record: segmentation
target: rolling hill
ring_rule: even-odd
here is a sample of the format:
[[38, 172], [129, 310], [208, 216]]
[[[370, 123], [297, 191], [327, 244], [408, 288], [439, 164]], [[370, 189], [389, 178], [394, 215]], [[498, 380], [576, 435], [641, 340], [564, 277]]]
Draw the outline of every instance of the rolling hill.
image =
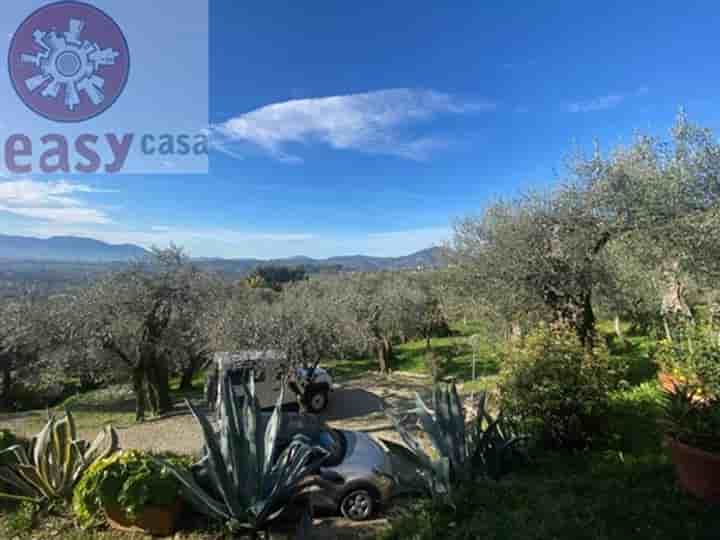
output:
[[0, 235], [0, 259], [7, 260], [73, 262], [109, 262], [128, 261], [144, 257], [149, 253], [138, 245], [124, 244], [115, 245], [88, 238], [61, 236], [44, 239], [20, 236]]
[[[95, 239], [65, 236], [52, 237], [47, 239], [19, 236], [0, 235], [0, 261], [7, 263], [21, 261], [25, 262], [90, 263], [95, 264], [128, 262], [148, 256], [148, 251], [139, 246], [131, 244], [109, 244]], [[205, 269], [232, 274], [248, 274], [256, 267], [265, 265], [286, 266], [304, 266], [310, 271], [377, 271], [397, 269], [434, 268], [444, 265], [441, 247], [432, 247], [409, 255], [397, 257], [376, 257], [361, 255], [338, 256], [322, 259], [316, 259], [303, 256], [266, 260], [247, 258], [230, 259], [216, 258], [195, 259], [197, 265]]]

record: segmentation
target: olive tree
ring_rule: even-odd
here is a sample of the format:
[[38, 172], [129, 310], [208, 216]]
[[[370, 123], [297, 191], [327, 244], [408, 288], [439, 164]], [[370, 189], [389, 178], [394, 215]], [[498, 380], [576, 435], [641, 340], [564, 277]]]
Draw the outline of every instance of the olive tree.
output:
[[571, 161], [568, 176], [553, 190], [543, 193], [528, 193], [511, 200], [494, 202], [478, 217], [471, 217], [457, 223], [454, 240], [455, 264], [467, 272], [473, 287], [482, 292], [509, 319], [531, 314], [563, 321], [572, 326], [585, 344], [592, 343], [595, 324], [594, 293], [608, 278], [607, 258], [608, 246], [630, 235], [638, 235], [644, 245], [660, 245], [667, 249], [666, 262], [678, 261], [678, 266], [717, 273], [720, 223], [720, 148], [709, 131], [693, 126], [682, 113], [673, 128], [671, 140], [667, 142], [639, 135], [631, 146], [618, 148], [605, 158], [597, 148], [592, 157], [578, 156]]
[[41, 326], [39, 323], [42, 312], [38, 305], [38, 301], [30, 295], [26, 295], [20, 298], [4, 301], [0, 306], [0, 367], [2, 371], [2, 384], [0, 388], [0, 404], [7, 406], [10, 401], [16, 373], [26, 371], [37, 362], [40, 346], [38, 338], [40, 334], [39, 330]]
[[169, 378], [172, 367], [172, 354], [176, 349], [177, 339], [187, 327], [186, 318], [203, 300], [199, 292], [202, 275], [189, 261], [180, 248], [172, 246], [165, 250], [154, 250], [151, 259], [134, 263], [130, 269], [108, 276], [79, 292], [73, 306], [73, 333], [81, 336], [89, 345], [110, 355], [119, 362], [119, 367], [129, 372], [136, 398], [136, 419], [142, 421], [148, 406], [155, 415], [168, 411], [172, 406], [169, 389]]

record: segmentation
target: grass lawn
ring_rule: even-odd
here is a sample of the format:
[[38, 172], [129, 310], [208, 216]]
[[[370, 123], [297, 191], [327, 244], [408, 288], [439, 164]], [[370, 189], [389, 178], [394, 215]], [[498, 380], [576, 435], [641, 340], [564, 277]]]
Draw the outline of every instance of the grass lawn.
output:
[[[488, 388], [499, 371], [499, 351], [495, 343], [481, 337], [487, 334], [480, 323], [469, 322], [452, 326], [453, 335], [445, 338], [432, 338], [431, 343], [431, 354], [436, 355], [439, 361], [439, 375], [443, 380], [452, 379], [464, 384], [465, 388], [472, 389]], [[431, 375], [432, 367], [425, 340], [416, 340], [395, 345], [394, 350], [395, 357], [392, 370]], [[329, 368], [334, 378], [339, 382], [348, 381], [355, 377], [361, 376], [369, 372], [378, 370], [378, 363], [374, 356], [325, 362], [321, 365]], [[480, 336], [474, 349], [470, 337], [476, 334]], [[472, 383], [473, 361], [475, 359], [476, 381]]]

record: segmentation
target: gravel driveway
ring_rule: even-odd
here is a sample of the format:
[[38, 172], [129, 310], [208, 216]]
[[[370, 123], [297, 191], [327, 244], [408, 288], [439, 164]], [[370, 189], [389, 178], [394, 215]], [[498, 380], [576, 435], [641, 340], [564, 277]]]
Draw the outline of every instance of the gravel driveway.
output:
[[[405, 409], [412, 407], [415, 392], [426, 393], [430, 384], [429, 378], [411, 373], [397, 372], [388, 377], [373, 373], [347, 380], [332, 393], [328, 409], [319, 416], [331, 426], [336, 428], [363, 431], [385, 438], [399, 441], [399, 437], [382, 410], [382, 403], [394, 408]], [[200, 428], [184, 404], [178, 402], [174, 413], [139, 424], [129, 421], [116, 426], [122, 447], [144, 450], [163, 451], [194, 455], [200, 451], [202, 440]], [[28, 437], [34, 435], [46, 414], [42, 410], [21, 413], [0, 415], [0, 427]], [[79, 430], [82, 438], [93, 439], [102, 423], [102, 415], [98, 413], [97, 426]], [[128, 411], [132, 411], [132, 396], [120, 403], [119, 407], [129, 407]]]

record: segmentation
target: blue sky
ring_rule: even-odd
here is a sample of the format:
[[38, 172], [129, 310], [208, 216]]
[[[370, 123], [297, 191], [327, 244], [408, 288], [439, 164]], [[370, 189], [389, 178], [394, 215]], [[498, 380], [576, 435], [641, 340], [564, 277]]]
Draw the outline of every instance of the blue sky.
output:
[[506, 2], [497, 7], [433, 2], [246, 2], [210, 0], [210, 123], [216, 145], [209, 175], [138, 175], [0, 180], [0, 232], [34, 235], [77, 234], [111, 241], [164, 245], [171, 241], [186, 246], [192, 255], [234, 257], [328, 256], [345, 254], [400, 255], [449, 239], [453, 219], [479, 211], [490, 198], [553, 183], [562, 172], [563, 159], [576, 147], [590, 151], [593, 138], [605, 149], [629, 141], [636, 130], [665, 136], [680, 106], [684, 106], [692, 119], [714, 129], [720, 124], [717, 20], [720, 8], [716, 2], [606, 2], [583, 5], [573, 2]]

